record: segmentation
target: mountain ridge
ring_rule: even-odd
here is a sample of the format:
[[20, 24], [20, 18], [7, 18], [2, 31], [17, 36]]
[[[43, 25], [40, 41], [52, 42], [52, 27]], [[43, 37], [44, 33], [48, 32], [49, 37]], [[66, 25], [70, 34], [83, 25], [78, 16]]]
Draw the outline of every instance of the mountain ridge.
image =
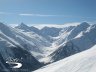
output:
[[[70, 57], [71, 55], [76, 54], [79, 52], [86, 50], [90, 48], [96, 44], [95, 36], [96, 37], [96, 25], [95, 24], [93, 25], [88, 24], [89, 23], [84, 22], [77, 25], [76, 26], [67, 26], [68, 27], [56, 28], [56, 27], [43, 27], [42, 29], [39, 29], [33, 26], [28, 26], [26, 24], [22, 23], [19, 25], [13, 28], [13, 27], [8, 26], [2, 23], [0, 23], [0, 52], [4, 58], [5, 62], [8, 56], [10, 58], [10, 57], [14, 59], [14, 58], [17, 58], [17, 59], [21, 60], [20, 62], [22, 62], [24, 65], [23, 68], [28, 69], [31, 71], [32, 70], [32, 71], [34, 70], [37, 69], [43, 66], [42, 64], [43, 62], [44, 64], [52, 63], [57, 61], [66, 58], [66, 57]], [[27, 62], [28, 59], [30, 59], [28, 58], [27, 60], [26, 55], [31, 57], [31, 61]], [[26, 67], [28, 63], [29, 64], [29, 68], [28, 67]], [[22, 61], [20, 57], [22, 57], [23, 59]], [[36, 61], [33, 63], [31, 61], [33, 60], [33, 61]], [[21, 52], [23, 53], [20, 55]], [[32, 63], [31, 65], [30, 65], [30, 63]], [[34, 64], [34, 65], [32, 66], [32, 64]], [[30, 66], [32, 67], [31, 69]], [[34, 63], [36, 63], [36, 65]], [[26, 54], [26, 55], [23, 54]]]

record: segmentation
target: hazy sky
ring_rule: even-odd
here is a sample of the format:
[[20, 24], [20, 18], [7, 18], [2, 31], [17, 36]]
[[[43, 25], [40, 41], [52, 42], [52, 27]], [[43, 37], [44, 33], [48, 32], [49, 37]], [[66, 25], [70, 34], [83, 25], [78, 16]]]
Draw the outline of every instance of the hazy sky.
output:
[[67, 22], [76, 22], [87, 21], [92, 22], [96, 20], [96, 0], [0, 0], [0, 21], [5, 23], [12, 24], [19, 23], [23, 22], [29, 24], [42, 24], [42, 23], [44, 24], [48, 23], [46, 24], [63, 24]]

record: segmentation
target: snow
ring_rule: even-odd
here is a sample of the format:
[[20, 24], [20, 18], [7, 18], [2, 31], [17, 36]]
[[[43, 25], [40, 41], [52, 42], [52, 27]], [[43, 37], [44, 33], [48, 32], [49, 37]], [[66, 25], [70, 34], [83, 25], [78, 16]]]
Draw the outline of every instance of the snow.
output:
[[[38, 60], [41, 55], [42, 58], [42, 53], [46, 52], [45, 51], [45, 47], [49, 47], [51, 45], [49, 41], [48, 41], [43, 37], [33, 32], [25, 31], [21, 29], [13, 28], [1, 23], [0, 26], [0, 39], [3, 39], [3, 41], [0, 41], [0, 47], [4, 47], [5, 48], [3, 49], [4, 48], [0, 49], [3, 50], [2, 53], [3, 52], [2, 54], [5, 55], [7, 55], [6, 52], [4, 52], [5, 51], [7, 50], [4, 50], [6, 48], [9, 47], [18, 46], [25, 49], [31, 53], [33, 54], [31, 55], [34, 55]], [[26, 29], [29, 28], [29, 27], [23, 24], [20, 25], [20, 26], [25, 29], [26, 27]], [[10, 51], [10, 50], [8, 52], [12, 53]], [[36, 54], [37, 52], [37, 56]], [[4, 43], [6, 44], [3, 44]], [[5, 46], [2, 46], [3, 45]]]
[[[59, 61], [46, 66], [34, 72], [89, 72], [96, 71], [95, 67], [96, 65], [96, 46], [93, 45], [95, 45], [96, 43], [96, 25], [89, 25], [88, 23], [84, 22], [80, 24], [78, 23], [72, 23], [61, 25], [53, 24], [55, 25], [35, 25], [31, 27], [28, 26], [23, 23], [22, 23], [14, 28], [8, 26], [1, 23], [0, 24], [0, 52], [4, 58], [10, 57], [9, 56], [14, 54], [11, 50], [10, 46], [11, 47], [15, 47], [18, 46], [22, 48], [23, 48], [29, 52], [36, 58], [41, 62], [43, 62], [47, 63], [53, 60], [51, 56], [49, 55], [51, 54], [56, 51], [57, 51], [57, 54], [63, 51], [63, 50], [59, 48], [65, 46], [69, 43], [72, 42], [73, 45], [76, 45], [76, 47], [80, 48], [81, 51], [86, 50], [84, 49], [92, 48], [90, 49], [88, 50], [74, 55], [70, 57], [68, 57]], [[14, 68], [20, 68], [22, 66], [19, 62], [19, 64], [16, 62], [11, 62], [11, 64], [16, 64], [17, 66], [12, 67]], [[70, 53], [71, 49], [68, 49], [67, 48], [64, 50], [68, 50], [68, 54]], [[95, 47], [91, 48], [92, 46], [94, 46]], [[69, 47], [71, 48], [73, 46]], [[60, 49], [61, 51], [58, 50]], [[74, 50], [76, 50], [75, 48]], [[9, 61], [8, 63], [10, 63]]]
[[14, 55], [12, 51], [9, 47], [16, 47], [14, 45], [4, 39], [0, 37], [0, 52], [2, 55], [4, 59], [5, 59], [11, 55], [13, 56]]
[[[94, 27], [91, 27], [90, 29], [90, 25], [88, 23], [84, 22], [83, 23], [79, 24], [81, 23], [73, 23], [72, 25], [72, 23], [61, 25], [37, 25], [39, 28], [39, 26], [43, 26], [40, 30], [36, 29], [35, 26], [30, 27], [24, 24], [25, 23], [18, 25], [20, 26], [14, 27], [16, 28], [12, 30], [15, 32], [16, 36], [16, 38], [14, 40], [18, 43], [24, 47], [24, 44], [27, 45], [26, 51], [27, 50], [28, 50], [40, 61], [46, 62], [47, 60], [47, 63], [50, 59], [50, 57], [48, 58], [47, 56], [51, 54], [53, 52], [60, 48], [60, 47], [65, 45], [66, 43], [67, 42], [71, 40], [72, 40], [73, 43], [80, 48], [82, 49], [80, 50], [84, 50], [94, 45], [95, 44], [93, 39], [92, 41], [91, 41], [88, 36], [95, 38], [95, 34], [94, 36], [93, 33], [95, 33], [96, 32], [91, 33], [93, 36], [90, 36], [90, 30]], [[88, 35], [85, 36], [85, 32], [86, 33], [89, 31]], [[88, 42], [87, 43], [87, 44], [84, 43]], [[88, 47], [87, 45], [88, 43]]]
[[74, 38], [81, 38], [79, 37], [83, 36], [83, 32], [81, 32]]
[[16, 66], [11, 67], [17, 69], [22, 67], [22, 64], [21, 63], [13, 62], [8, 62], [7, 60], [6, 64], [7, 62], [10, 66], [10, 63], [12, 65], [13, 64], [14, 65], [15, 63]]
[[[87, 44], [84, 43], [88, 42], [88, 46], [92, 46], [96, 43], [94, 41], [95, 35], [94, 31], [93, 33], [92, 31], [91, 36], [90, 33], [88, 33], [93, 28], [95, 27], [93, 26], [90, 27], [90, 29], [88, 24], [84, 22], [85, 23], [79, 24], [81, 23], [70, 23], [62, 25], [55, 24], [49, 25], [37, 25], [30, 27], [26, 25], [23, 23], [22, 23], [14, 28], [7, 26], [3, 24], [0, 24], [0, 37], [4, 39], [5, 41], [10, 43], [10, 46], [16, 46], [14, 45], [20, 46], [20, 47], [25, 49], [34, 55], [39, 61], [39, 58], [42, 62], [44, 60], [45, 62], [48, 58], [48, 60], [51, 58], [46, 57], [49, 55], [60, 47], [65, 45], [66, 42], [72, 40], [72, 42], [78, 46], [79, 46], [83, 48], [84, 48], [85, 45], [87, 49]], [[43, 26], [43, 28], [39, 30], [36, 28], [34, 27], [36, 26]], [[86, 35], [84, 38], [84, 35], [86, 32], [87, 33]], [[92, 38], [90, 41], [89, 37], [91, 37]], [[80, 45], [83, 44], [84, 44], [83, 47]], [[93, 36], [94, 36], [93, 39], [92, 36]], [[85, 33], [82, 33], [84, 32], [85, 32]], [[79, 42], [81, 43], [78, 43]], [[44, 59], [41, 59], [42, 58]]]
[[96, 70], [96, 45], [90, 49], [80, 53], [74, 55], [67, 58], [61, 60], [57, 62], [50, 64], [39, 69], [33, 72], [95, 72]]
[[[50, 54], [49, 58], [50, 56], [52, 57], [48, 59], [51, 59], [48, 61], [52, 62], [53, 61], [54, 62], [69, 56], [85, 50], [90, 48], [96, 44], [96, 25], [90, 25], [84, 22], [85, 23], [80, 23], [82, 24], [75, 26], [77, 27], [72, 27], [74, 28], [68, 31], [70, 32], [66, 31], [69, 29], [66, 30], [66, 28], [63, 32], [65, 33], [61, 33], [61, 34], [57, 40], [58, 41], [54, 42], [58, 47], [57, 50], [56, 50], [51, 54]], [[84, 24], [86, 25], [83, 25]]]
[[61, 31], [56, 42], [54, 42], [58, 45], [59, 45], [67, 41], [69, 41], [76, 37], [77, 35], [77, 37], [81, 37], [81, 32], [88, 30], [87, 29], [90, 25], [88, 23], [84, 22], [82, 23], [78, 25], [78, 24], [74, 26], [69, 26], [62, 29], [64, 30], [61, 30]]

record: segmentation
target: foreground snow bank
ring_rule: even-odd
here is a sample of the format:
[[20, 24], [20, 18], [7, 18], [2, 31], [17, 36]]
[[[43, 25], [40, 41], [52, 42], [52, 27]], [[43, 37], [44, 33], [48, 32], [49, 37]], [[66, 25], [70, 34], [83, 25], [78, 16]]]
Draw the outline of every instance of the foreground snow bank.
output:
[[72, 56], [59, 61], [54, 63], [41, 68], [41, 69], [34, 71], [35, 72], [96, 72], [96, 45], [90, 49], [80, 53], [76, 54]]

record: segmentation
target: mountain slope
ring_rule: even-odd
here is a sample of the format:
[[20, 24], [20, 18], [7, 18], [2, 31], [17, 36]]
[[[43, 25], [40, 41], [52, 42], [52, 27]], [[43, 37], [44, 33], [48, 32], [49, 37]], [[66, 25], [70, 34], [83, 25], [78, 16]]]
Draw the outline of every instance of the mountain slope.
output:
[[38, 29], [32, 26], [33, 27], [29, 27], [24, 24], [22, 24], [16, 27], [16, 35], [20, 34], [19, 35], [18, 37], [20, 37], [18, 41], [17, 42], [24, 47], [26, 47], [26, 50], [30, 51], [37, 59], [42, 61], [44, 57], [46, 61], [47, 57], [48, 58], [50, 63], [51, 62], [57, 61], [64, 58], [74, 54], [82, 51], [87, 49], [91, 47], [95, 44], [96, 44], [95, 37], [96, 36], [95, 25], [89, 25], [88, 23], [84, 22], [75, 26], [68, 26], [63, 28], [47, 27], [46, 26], [41, 29]]
[[[96, 44], [96, 25], [91, 25], [90, 26], [87, 24], [87, 26], [86, 26], [86, 24], [85, 24], [85, 28], [84, 25], [82, 26], [83, 23], [81, 24], [81, 26], [79, 25], [79, 27], [78, 26], [75, 29], [79, 29], [79, 30], [75, 30], [74, 29], [72, 31], [79, 31], [80, 30], [79, 34], [76, 35], [76, 36], [68, 40], [67, 42], [64, 43], [64, 44], [61, 44], [57, 49], [58, 49], [53, 52], [52, 54], [49, 55], [49, 57], [51, 60], [49, 61], [54, 62], [54, 61], [57, 61], [66, 57], [70, 56], [71, 55], [75, 54], [74, 54], [85, 50], [90, 48]], [[74, 33], [72, 32], [72, 34], [71, 33], [68, 35], [69, 38], [71, 35], [74, 36], [72, 35]], [[83, 27], [84, 30], [80, 30], [80, 29], [83, 29], [81, 27]], [[81, 28], [79, 29], [79, 27]], [[75, 34], [78, 33], [77, 32]], [[88, 27], [87, 26], [88, 26]]]
[[[14, 45], [19, 45], [17, 46], [22, 47], [31, 53], [38, 59], [44, 56], [42, 54], [44, 53], [44, 49], [45, 47], [49, 47], [51, 45], [50, 42], [43, 37], [31, 31], [22, 30], [22, 29], [12, 28], [1, 23], [0, 26], [0, 30], [1, 34], [0, 32], [0, 37], [6, 40]], [[29, 29], [29, 27], [24, 24], [22, 24], [18, 27], [25, 28], [23, 29], [27, 28]]]
[[[16, 70], [21, 71], [22, 69], [32, 71], [37, 69], [41, 67], [42, 65], [41, 63], [36, 60], [38, 60], [42, 62], [44, 62], [43, 58], [44, 59], [46, 60], [49, 59], [48, 62], [48, 63], [57, 61], [69, 56], [85, 50], [90, 48], [96, 44], [96, 25], [89, 25], [88, 23], [84, 22], [76, 26], [68, 26], [63, 28], [47, 27], [43, 27], [42, 29], [38, 29], [32, 26], [31, 28], [23, 23], [22, 23], [18, 26], [14, 28], [8, 26], [2, 23], [0, 23], [0, 51], [1, 55], [6, 63], [7, 60], [8, 62], [13, 61], [13, 63], [15, 63], [14, 60], [23, 64], [23, 65], [20, 69], [16, 69]], [[13, 66], [11, 64], [10, 68]], [[7, 68], [6, 65], [5, 68]], [[12, 69], [8, 69], [10, 70]], [[14, 68], [13, 70], [15, 70]]]
[[59, 61], [46, 66], [41, 68], [36, 71], [33, 72], [95, 72], [96, 70], [96, 45], [90, 49], [80, 53], [74, 55]]
[[[7, 41], [1, 38], [0, 39], [0, 53], [2, 56], [1, 58], [0, 56], [0, 60], [1, 60], [4, 61], [0, 63], [3, 63], [4, 66], [8, 65], [5, 63], [7, 62], [11, 62], [9, 61], [16, 62], [20, 62], [22, 65], [22, 67], [18, 69], [16, 69], [12, 68], [12, 72], [13, 71], [17, 70], [18, 72], [23, 70], [24, 68], [24, 71], [22, 72], [26, 72], [26, 70], [29, 71], [27, 70], [31, 71], [36, 69], [42, 66], [42, 64], [35, 59], [30, 52], [29, 52], [23, 48], [22, 48], [18, 46], [16, 46], [11, 43], [10, 43]], [[10, 65], [6, 67], [9, 67], [9, 70], [11, 70], [11, 66]], [[2, 59], [3, 56], [3, 60]]]
[[21, 72], [19, 71], [25, 70], [22, 72], [31, 71], [32, 71], [42, 66], [42, 64], [38, 61], [33, 56], [27, 49], [27, 48], [22, 46], [22, 45], [19, 44], [21, 43], [16, 40], [17, 38], [20, 42], [20, 40], [24, 41], [23, 40], [22, 38], [18, 39], [20, 37], [17, 37], [17, 34], [19, 36], [19, 34], [18, 34], [14, 31], [15, 30], [1, 23], [0, 24], [0, 51], [1, 57], [0, 55], [1, 60], [5, 59], [3, 60], [5, 61], [1, 61], [0, 65], [3, 65], [0, 67], [4, 66], [3, 67], [5, 66], [6, 67], [1, 69], [5, 69], [6, 68], [7, 70], [6, 65], [7, 65], [6, 62], [8, 62], [8, 63], [12, 61], [13, 63], [16, 62], [20, 62], [22, 65], [22, 67], [18, 69], [15, 69], [11, 67], [13, 66], [9, 64], [9, 70], [12, 70], [13, 72], [16, 71]]
[[61, 28], [49, 27], [45, 27], [40, 30], [42, 34], [46, 36], [46, 35], [49, 36], [55, 37], [59, 35], [59, 32], [63, 29]]
[[27, 32], [31, 31], [36, 33], [39, 34], [39, 29], [36, 28], [32, 26], [30, 27], [26, 25], [23, 23], [22, 23], [14, 28], [19, 29], [20, 29], [26, 32]]
[[55, 42], [58, 46], [59, 45], [74, 38], [79, 34], [82, 32], [87, 30], [87, 29], [90, 25], [88, 23], [84, 22], [80, 24], [79, 24], [76, 26], [72, 26], [66, 27], [61, 31], [59, 36], [58, 37], [57, 41]]
[[[22, 64], [22, 67], [18, 69], [15, 69], [15, 70], [18, 70], [19, 71], [19, 70], [22, 70], [22, 69], [27, 70], [28, 69], [29, 71], [35, 70], [36, 69], [42, 66], [32, 55], [33, 55], [28, 52], [28, 51], [25, 50], [24, 49], [17, 46], [12, 46], [12, 44], [10, 45], [8, 42], [3, 40], [3, 41], [0, 41], [0, 52], [3, 57], [3, 58], [5, 62], [2, 63], [4, 64], [4, 67], [6, 64], [5, 62], [10, 62], [11, 61], [14, 62], [14, 60], [17, 60], [16, 62], [20, 62]], [[14, 69], [12, 69], [14, 71]], [[0, 58], [0, 59], [3, 60]], [[10, 66], [7, 66], [10, 67]], [[12, 58], [10, 59], [10, 58]], [[4, 45], [4, 46], [3, 46]], [[13, 60], [13, 61], [12, 60]], [[11, 69], [10, 69], [11, 70]], [[24, 72], [24, 71], [23, 71]]]

